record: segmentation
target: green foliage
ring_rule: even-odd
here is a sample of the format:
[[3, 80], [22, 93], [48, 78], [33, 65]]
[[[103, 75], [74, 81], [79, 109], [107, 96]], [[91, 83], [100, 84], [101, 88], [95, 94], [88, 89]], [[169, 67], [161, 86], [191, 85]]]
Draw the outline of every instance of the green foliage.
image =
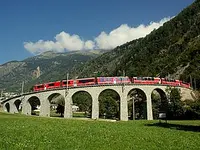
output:
[[169, 100], [168, 108], [167, 117], [169, 119], [183, 119], [180, 117], [184, 116], [183, 103], [181, 100], [180, 92], [179, 89], [175, 88], [172, 88], [170, 93]]
[[112, 119], [119, 118], [119, 106], [116, 101], [116, 100], [109, 96], [110, 97], [105, 97], [100, 99], [100, 103], [99, 108], [100, 117], [104, 117], [105, 115], [105, 118]]
[[[146, 119], [147, 117], [147, 110], [146, 97], [144, 93], [142, 92], [144, 91], [138, 90], [134, 90], [129, 93], [131, 98], [128, 102], [128, 109], [129, 119], [139, 119], [137, 120], [142, 119]], [[133, 114], [133, 100], [134, 102], [134, 108], [135, 112], [134, 113], [136, 114]]]
[[64, 115], [64, 106], [59, 104], [58, 105], [56, 109], [56, 113], [60, 114], [62, 118]]
[[162, 110], [160, 109], [162, 104], [161, 101], [161, 97], [157, 94], [152, 93], [151, 97], [152, 103], [153, 118], [156, 119], [158, 119], [159, 112]]
[[145, 101], [142, 99], [138, 99], [136, 100], [135, 101], [135, 112], [136, 114], [135, 115], [136, 119], [147, 119], [147, 111], [146, 107], [147, 107], [146, 101]]
[[185, 106], [184, 104], [185, 117], [184, 115], [185, 119], [200, 119], [200, 99], [196, 99], [198, 100], [187, 100], [184, 102]]
[[80, 92], [76, 93], [74, 96], [73, 94], [72, 101], [73, 99], [73, 104], [79, 107], [79, 111], [81, 112], [85, 112], [85, 115], [90, 116], [91, 116], [92, 106], [92, 99], [90, 95], [88, 93], [84, 92]]
[[120, 106], [120, 100], [119, 95], [115, 92], [111, 90], [108, 90], [104, 91], [104, 92], [100, 94], [99, 101], [99, 116], [103, 118], [114, 119], [118, 118], [118, 119], [120, 118], [120, 114], [119, 110]]

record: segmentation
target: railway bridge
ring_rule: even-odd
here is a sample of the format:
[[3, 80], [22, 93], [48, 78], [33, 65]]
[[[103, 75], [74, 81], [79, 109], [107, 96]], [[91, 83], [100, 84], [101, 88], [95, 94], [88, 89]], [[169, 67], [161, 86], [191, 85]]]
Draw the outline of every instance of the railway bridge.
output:
[[[13, 113], [18, 113], [19, 111], [19, 107], [22, 107], [22, 114], [29, 115], [31, 115], [32, 105], [32, 100], [36, 99], [39, 101], [40, 107], [40, 111], [39, 115], [45, 117], [50, 117], [50, 107], [52, 98], [56, 95], [61, 95], [64, 99], [64, 118], [72, 118], [72, 107], [73, 103], [72, 96], [78, 92], [86, 92], [91, 96], [92, 100], [92, 111], [91, 118], [94, 119], [98, 119], [99, 117], [99, 98], [100, 94], [106, 90], [112, 90], [119, 94], [120, 100], [120, 120], [125, 121], [129, 120], [128, 119], [128, 100], [130, 100], [132, 91], [137, 90], [141, 91], [144, 95], [147, 106], [147, 120], [153, 120], [152, 103], [151, 96], [153, 91], [157, 91], [160, 94], [161, 100], [167, 100], [168, 94], [166, 91], [167, 86], [161, 85], [145, 85], [129, 84], [126, 84], [122, 85], [113, 85], [89, 86], [69, 88], [55, 89], [42, 91], [38, 92], [26, 93], [22, 95], [10, 98], [3, 101], [3, 109], [8, 112]], [[181, 87], [177, 87], [181, 90], [182, 97], [187, 96], [191, 91], [192, 90]]]

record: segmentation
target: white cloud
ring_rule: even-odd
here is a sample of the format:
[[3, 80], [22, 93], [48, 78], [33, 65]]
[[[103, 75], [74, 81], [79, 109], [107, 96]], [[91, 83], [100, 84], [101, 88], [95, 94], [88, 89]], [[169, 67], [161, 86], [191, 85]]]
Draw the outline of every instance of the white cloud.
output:
[[85, 41], [82, 39], [77, 35], [70, 35], [70, 34], [63, 31], [55, 36], [55, 41], [46, 41], [40, 40], [34, 43], [32, 42], [24, 42], [24, 48], [34, 54], [38, 54], [47, 51], [63, 52], [68, 50], [69, 51], [77, 50], [94, 49], [111, 49], [130, 41], [139, 38], [144, 37], [152, 31], [158, 28], [171, 19], [170, 17], [162, 19], [158, 22], [152, 22], [148, 25], [144, 25], [142, 24], [137, 27], [131, 27], [126, 24], [122, 24], [121, 26], [113, 30], [109, 33], [101, 32], [97, 37], [92, 40]]
[[35, 43], [31, 42], [24, 42], [24, 48], [28, 50], [30, 52], [34, 54], [42, 53], [46, 51], [50, 51], [63, 52], [64, 48], [61, 46], [59, 42], [47, 41], [39, 40], [39, 41]]
[[55, 38], [58, 43], [65, 49], [72, 50], [82, 50], [84, 46], [84, 42], [82, 41], [78, 35], [71, 35], [62, 31], [61, 33], [57, 34]]
[[99, 36], [95, 38], [95, 42], [96, 42], [98, 48], [103, 49], [110, 49], [115, 47], [119, 45], [121, 45], [125, 43], [139, 38], [144, 37], [148, 34], [155, 29], [156, 29], [163, 25], [165, 22], [170, 20], [169, 16], [168, 18], [163, 19], [158, 22], [152, 22], [148, 25], [146, 26], [142, 24], [137, 27], [130, 27], [126, 24], [122, 24], [121, 26], [116, 29], [115, 29], [108, 34], [107, 34], [104, 32], [102, 32]]
[[84, 48], [87, 49], [94, 49], [95, 47], [95, 43], [93, 41], [89, 40], [85, 42]]

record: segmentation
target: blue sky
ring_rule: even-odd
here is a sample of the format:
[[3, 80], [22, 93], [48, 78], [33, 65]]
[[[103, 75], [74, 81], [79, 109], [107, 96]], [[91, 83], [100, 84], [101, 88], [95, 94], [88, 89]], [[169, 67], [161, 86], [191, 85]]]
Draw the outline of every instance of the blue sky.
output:
[[28, 57], [50, 50], [57, 52], [61, 52], [74, 50], [95, 49], [110, 49], [116, 46], [137, 38], [142, 37], [149, 33], [155, 28], [157, 28], [172, 17], [176, 15], [183, 9], [195, 1], [193, 0], [154, 0], [152, 1], [142, 0], [137, 1], [131, 0], [82, 0], [20, 0], [16, 1], [14, 0], [1, 0], [0, 5], [0, 53], [1, 51], [0, 60], [0, 65], [8, 61], [17, 60], [22, 60]]

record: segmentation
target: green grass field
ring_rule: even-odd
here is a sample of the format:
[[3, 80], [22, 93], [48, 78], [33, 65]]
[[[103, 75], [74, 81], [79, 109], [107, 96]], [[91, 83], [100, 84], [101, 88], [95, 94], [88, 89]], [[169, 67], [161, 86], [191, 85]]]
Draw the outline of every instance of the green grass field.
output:
[[111, 122], [92, 120], [69, 119], [69, 120], [61, 118], [47, 118], [35, 117], [13, 114], [0, 113], [0, 149], [3, 150], [29, 149], [47, 149], [54, 150], [52, 149], [75, 150], [96, 150], [100, 149], [104, 150], [111, 149], [119, 150], [138, 149], [154, 150], [159, 149], [165, 150], [166, 149], [178, 149], [183, 150], [200, 149], [200, 121], [171, 121], [167, 124], [158, 124], [158, 121], [139, 121], [117, 122]]

